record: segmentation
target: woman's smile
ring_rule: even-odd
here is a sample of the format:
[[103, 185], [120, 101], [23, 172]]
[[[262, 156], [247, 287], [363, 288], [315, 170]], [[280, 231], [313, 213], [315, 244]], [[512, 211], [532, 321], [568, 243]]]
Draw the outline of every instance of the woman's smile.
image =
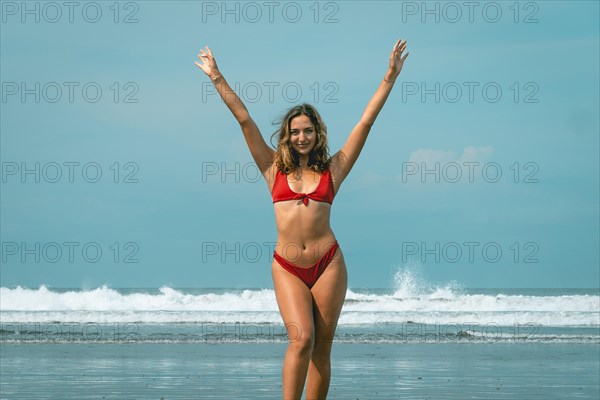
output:
[[299, 115], [291, 120], [290, 127], [291, 140], [293, 148], [298, 152], [302, 154], [305, 154], [312, 150], [316, 142], [316, 136], [315, 129], [312, 122], [308, 116], [304, 115]]

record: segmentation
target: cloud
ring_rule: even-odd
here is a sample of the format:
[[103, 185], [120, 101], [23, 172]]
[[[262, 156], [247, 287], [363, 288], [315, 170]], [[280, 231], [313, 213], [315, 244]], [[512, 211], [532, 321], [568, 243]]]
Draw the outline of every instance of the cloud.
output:
[[468, 146], [463, 149], [462, 154], [457, 157], [457, 153], [452, 150], [426, 149], [420, 149], [413, 151], [409, 157], [408, 162], [412, 162], [420, 164], [424, 163], [428, 166], [437, 163], [443, 164], [451, 162], [455, 162], [459, 163], [466, 162], [484, 162], [489, 159], [493, 152], [493, 147], [489, 146], [482, 146], [478, 147], [472, 146]]
[[474, 162], [478, 161], [483, 162], [488, 161], [493, 152], [493, 147], [489, 146], [485, 146], [477, 147], [473, 146], [469, 146], [464, 148], [463, 152], [457, 161], [460, 163], [465, 162]]
[[410, 154], [408, 161], [403, 163], [402, 174], [396, 179], [403, 183], [415, 182], [422, 183], [456, 183], [471, 179], [471, 169], [467, 163], [477, 163], [484, 164], [489, 160], [494, 151], [493, 147], [489, 146], [466, 146], [460, 155], [454, 150], [430, 149], [417, 149]]
[[456, 160], [456, 154], [453, 150], [445, 151], [447, 150], [427, 149], [419, 149], [412, 152], [409, 158], [408, 162], [412, 162], [420, 164], [424, 163], [427, 165], [432, 165], [436, 163], [447, 163]]

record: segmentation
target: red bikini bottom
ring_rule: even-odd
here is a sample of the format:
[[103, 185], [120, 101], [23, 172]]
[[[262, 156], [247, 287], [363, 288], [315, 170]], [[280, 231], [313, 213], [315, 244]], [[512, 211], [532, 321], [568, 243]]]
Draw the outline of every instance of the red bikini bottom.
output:
[[339, 246], [337, 240], [336, 240], [326, 253], [314, 264], [312, 266], [305, 268], [301, 267], [289, 262], [275, 252], [273, 255], [275, 259], [283, 268], [300, 279], [310, 288], [313, 286], [331, 262], [336, 251]]

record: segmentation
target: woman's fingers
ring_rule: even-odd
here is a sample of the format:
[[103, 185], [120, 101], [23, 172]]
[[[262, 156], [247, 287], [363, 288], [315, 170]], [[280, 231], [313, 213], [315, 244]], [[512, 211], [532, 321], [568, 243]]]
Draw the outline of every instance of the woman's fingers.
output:
[[403, 55], [402, 54], [406, 48], [406, 41], [404, 41], [400, 43], [396, 49], [398, 51], [394, 53], [397, 58], [399, 58]]
[[395, 44], [390, 59], [390, 67], [396, 70], [401, 71], [403, 64], [409, 53], [408, 52], [404, 53], [406, 49], [407, 44], [407, 40], [398, 39]]
[[193, 63], [208, 75], [216, 71], [216, 64], [212, 53], [209, 47], [205, 45], [205, 48], [199, 50], [199, 54], [197, 56], [200, 62], [196, 61]]
[[400, 59], [402, 55], [402, 53], [406, 48], [406, 40], [398, 39], [395, 43], [393, 48], [392, 57], [394, 59]]
[[203, 71], [206, 72], [204, 66], [199, 63], [195, 61], [194, 64]]
[[397, 50], [398, 48], [399, 52], [402, 52], [406, 47], [406, 41], [402, 41], [404, 42], [399, 43], [397, 47]]

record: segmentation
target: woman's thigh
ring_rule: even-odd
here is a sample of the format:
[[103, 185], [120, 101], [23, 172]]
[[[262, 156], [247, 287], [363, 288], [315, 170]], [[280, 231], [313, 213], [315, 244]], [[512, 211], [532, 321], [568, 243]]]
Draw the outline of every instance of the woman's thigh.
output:
[[284, 269], [274, 259], [272, 267], [272, 272], [275, 294], [279, 309], [288, 333], [290, 342], [302, 340], [312, 340], [314, 333], [313, 301], [311, 292], [304, 282]]
[[340, 247], [338, 248], [330, 264], [311, 289], [314, 307], [314, 320], [316, 331], [316, 341], [323, 343], [332, 343], [333, 337], [345, 298], [347, 289], [347, 272], [344, 258]]

